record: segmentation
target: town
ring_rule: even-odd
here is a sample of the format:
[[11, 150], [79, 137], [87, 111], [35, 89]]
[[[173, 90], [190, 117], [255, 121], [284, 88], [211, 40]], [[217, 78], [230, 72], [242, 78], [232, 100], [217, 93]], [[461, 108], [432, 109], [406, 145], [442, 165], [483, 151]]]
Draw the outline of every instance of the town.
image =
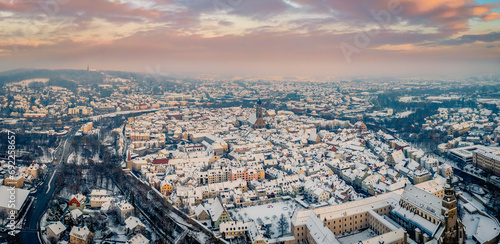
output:
[[[54, 78], [34, 78], [32, 74], [19, 74], [21, 81], [6, 83], [0, 96], [3, 132], [0, 195], [8, 197], [10, 189], [15, 188], [15, 207], [10, 206], [7, 197], [0, 200], [2, 237], [10, 242], [37, 243], [298, 243], [497, 243], [500, 239], [500, 195], [500, 126], [498, 88], [494, 80], [468, 79], [467, 85], [459, 81], [429, 80], [404, 80], [396, 82], [374, 80], [352, 81], [333, 80], [317, 81], [239, 79], [235, 80], [206, 77], [183, 79], [149, 77], [131, 73], [88, 70], [72, 70], [71, 74], [91, 82], [86, 83]], [[15, 165], [8, 157], [8, 134], [15, 131]], [[7, 220], [11, 212], [15, 213], [15, 227]], [[63, 78], [69, 71], [60, 71]]]

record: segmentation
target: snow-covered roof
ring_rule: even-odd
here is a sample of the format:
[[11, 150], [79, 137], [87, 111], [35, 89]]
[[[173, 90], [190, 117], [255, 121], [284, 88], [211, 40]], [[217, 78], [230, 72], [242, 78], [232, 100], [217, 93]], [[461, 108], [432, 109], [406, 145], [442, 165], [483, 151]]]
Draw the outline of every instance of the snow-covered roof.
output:
[[368, 212], [368, 213], [392, 231], [399, 229], [400, 228], [396, 226], [388, 220], [382, 216], [370, 209]]
[[81, 216], [82, 216], [83, 213], [78, 209], [73, 209], [70, 213], [71, 217], [76, 220], [77, 219]]
[[105, 190], [98, 190], [94, 189], [90, 194], [90, 196], [94, 197], [95, 196], [107, 196], [108, 194], [109, 193]]
[[310, 236], [314, 239], [315, 243], [321, 243], [340, 244], [331, 230], [323, 224], [323, 223], [313, 211], [310, 211], [308, 215], [306, 225], [309, 231]]
[[[321, 219], [325, 219], [329, 220], [352, 215], [366, 212], [370, 209], [377, 209], [386, 206], [393, 205], [397, 205], [403, 190], [402, 189], [389, 193], [381, 194], [379, 195], [354, 201], [336, 205], [317, 208], [313, 210]], [[305, 211], [297, 211], [301, 214], [291, 219], [295, 226], [299, 226], [305, 224], [306, 218], [308, 216], [301, 213]]]
[[123, 201], [117, 204], [119, 209], [122, 211], [132, 209], [134, 208], [131, 204], [125, 201]]
[[222, 204], [219, 199], [220, 198], [214, 198], [209, 201], [209, 204], [207, 204], [207, 209], [213, 221], [217, 221], [224, 210], [224, 208]]
[[138, 226], [145, 227], [145, 225], [137, 218], [133, 216], [131, 216], [125, 220], [125, 223], [126, 229], [133, 229], [137, 227]]
[[149, 244], [150, 241], [140, 233], [138, 233], [138, 234], [129, 239], [126, 243], [127, 244]]
[[424, 182], [420, 183], [414, 186], [416, 187], [427, 192], [431, 194], [444, 190], [444, 188], [442, 184], [441, 183], [441, 179], [433, 179], [435, 180], [431, 180]]
[[408, 222], [412, 223], [415, 227], [416, 226], [422, 230], [430, 236], [432, 236], [437, 230], [439, 226], [439, 225], [434, 224], [426, 219], [425, 219], [419, 215], [412, 212], [399, 205], [390, 212], [396, 215]]
[[73, 226], [71, 231], [70, 234], [71, 235], [76, 237], [80, 239], [86, 240], [88, 235], [90, 234], [90, 233], [89, 229], [85, 226], [81, 228], [76, 226]]
[[[24, 203], [30, 192], [27, 190], [16, 188], [15, 191], [9, 191], [10, 188], [6, 186], [0, 186], [0, 198], [0, 208], [19, 210], [22, 206]], [[9, 196], [11, 195], [11, 192], [14, 192], [15, 196], [15, 202], [9, 202], [10, 200]]]
[[365, 240], [362, 241], [363, 244], [371, 244], [390, 243], [396, 243], [401, 240], [404, 239], [405, 235], [405, 230], [401, 228], [397, 229], [397, 230], [385, 233], [381, 235]]
[[66, 227], [62, 222], [58, 221], [57, 222], [48, 226], [47, 228], [51, 230], [55, 235], [59, 235], [60, 234], [66, 230]]
[[194, 212], [195, 210], [195, 215], [197, 216], [204, 211], [206, 211], [202, 204], [200, 204], [195, 208]]
[[401, 197], [404, 200], [419, 208], [438, 219], [443, 220], [443, 217], [441, 213], [442, 206], [442, 199], [436, 196], [430, 194], [425, 191], [418, 188], [412, 185], [407, 185]]

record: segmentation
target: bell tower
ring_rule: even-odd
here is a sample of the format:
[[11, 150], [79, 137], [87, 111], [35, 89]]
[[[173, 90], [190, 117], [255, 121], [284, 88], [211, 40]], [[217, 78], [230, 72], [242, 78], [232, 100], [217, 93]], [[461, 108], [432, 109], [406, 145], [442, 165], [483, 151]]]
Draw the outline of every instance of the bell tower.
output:
[[448, 176], [445, 188], [444, 197], [442, 203], [444, 213], [445, 221], [444, 242], [442, 242], [446, 244], [459, 243], [463, 243], [463, 226], [460, 221], [458, 217], [457, 203], [455, 197], [454, 188], [452, 184], [452, 178]]
[[264, 128], [266, 127], [266, 123], [264, 122], [263, 117], [262, 103], [260, 99], [257, 101], [256, 110], [256, 121], [253, 126], [254, 129], [259, 129]]

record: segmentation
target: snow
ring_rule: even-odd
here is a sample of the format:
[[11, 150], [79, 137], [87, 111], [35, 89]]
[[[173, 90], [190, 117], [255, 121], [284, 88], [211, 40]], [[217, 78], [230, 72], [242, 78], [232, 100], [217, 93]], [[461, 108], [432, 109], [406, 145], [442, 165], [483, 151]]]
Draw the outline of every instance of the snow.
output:
[[309, 211], [309, 214], [308, 219], [306, 223], [307, 229], [309, 230], [309, 234], [313, 239], [315, 243], [324, 243], [339, 244], [339, 242], [329, 228], [324, 225], [324, 224], [319, 218], [313, 211]]
[[290, 219], [292, 215], [294, 210], [296, 211], [303, 210], [304, 208], [292, 201], [278, 201], [280, 202], [266, 203], [259, 205], [233, 209], [228, 211], [231, 215], [234, 221], [241, 221], [248, 222], [252, 220], [256, 221], [259, 217], [264, 222], [268, 222], [272, 223], [271, 230], [274, 234], [270, 237], [275, 238], [279, 237], [281, 233], [279, 233], [277, 223], [282, 213], [287, 217], [288, 223], [288, 232], [290, 225]]
[[489, 217], [479, 214], [469, 214], [466, 210], [464, 216], [463, 214], [462, 222], [466, 228], [466, 234], [469, 240], [474, 236], [481, 243], [486, 242], [496, 237], [500, 232], [500, 227], [498, 223], [493, 219]]
[[37, 159], [37, 162], [40, 163], [51, 163], [53, 160], [53, 154], [55, 151], [55, 149], [53, 148], [48, 148], [47, 150], [43, 150], [43, 155]]
[[28, 190], [20, 189], [16, 188], [14, 192], [13, 196], [15, 196], [14, 200], [10, 201], [8, 196], [11, 196], [10, 191], [9, 192], [9, 187], [5, 186], [0, 186], [0, 196], [2, 196], [0, 199], [0, 207], [8, 210], [13, 209], [19, 211], [21, 207], [23, 205], [27, 198], [30, 192]]
[[[467, 243], [475, 243], [473, 237], [481, 243], [487, 242], [495, 237], [500, 234], [500, 224], [495, 218], [484, 213], [486, 208], [469, 194], [464, 192], [461, 196], [470, 202], [468, 203], [464, 202], [461, 198], [458, 202], [460, 208], [462, 208], [461, 215], [462, 213], [461, 220], [463, 224], [464, 224], [467, 238]], [[479, 209], [479, 211], [470, 211], [475, 209], [473, 208]], [[467, 208], [469, 211], [466, 211]]]
[[109, 238], [104, 239], [107, 241], [111, 241], [120, 242], [125, 243], [128, 239], [125, 231], [125, 227], [124, 226], [116, 225], [114, 226], [110, 226], [108, 227], [111, 232], [115, 233], [116, 234]]
[[439, 219], [443, 218], [441, 215], [442, 199], [433, 195], [428, 194], [427, 192], [416, 187], [412, 185], [408, 185], [402, 195], [401, 198], [416, 206], [425, 206], [426, 212], [431, 215]]
[[462, 197], [468, 201], [470, 203], [476, 208], [482, 211], [486, 211], [486, 209], [484, 205], [473, 197], [468, 193], [467, 192], [463, 192], [462, 195]]
[[46, 78], [36, 78], [32, 79], [27, 79], [20, 81], [11, 83], [6, 86], [18, 86], [16, 85], [24, 86], [28, 86], [30, 83], [35, 82], [40, 82], [45, 83], [50, 79]]
[[125, 220], [125, 228], [128, 229], [133, 229], [138, 226], [146, 227], [139, 219], [133, 216], [131, 216]]
[[351, 235], [339, 238], [338, 237], [338, 241], [342, 244], [358, 243], [360, 241], [362, 241], [378, 236], [375, 232], [370, 229], [368, 229], [352, 235]]
[[214, 198], [216, 199], [211, 199], [211, 203], [210, 201], [208, 205], [207, 203], [207, 209], [209, 212], [212, 218], [212, 222], [213, 220], [214, 222], [218, 220], [224, 209], [221, 202], [220, 202], [218, 198]]
[[436, 231], [439, 226], [438, 226], [416, 214], [398, 205], [393, 211], [394, 214], [399, 215], [400, 218], [405, 219], [410, 222], [412, 223], [429, 235], [431, 235]]
[[371, 208], [368, 212], [369, 214], [375, 218], [380, 222], [390, 229], [392, 231], [394, 231], [398, 229], [398, 228], [389, 221], [388, 221], [386, 216], [382, 216], [377, 213], [375, 213]]

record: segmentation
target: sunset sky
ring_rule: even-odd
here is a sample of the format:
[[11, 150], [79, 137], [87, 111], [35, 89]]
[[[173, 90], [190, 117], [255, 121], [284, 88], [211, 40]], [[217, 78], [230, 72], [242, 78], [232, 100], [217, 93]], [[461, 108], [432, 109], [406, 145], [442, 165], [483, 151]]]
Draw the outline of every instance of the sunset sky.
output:
[[165, 72], [279, 75], [401, 75], [450, 74], [488, 72], [497, 72], [500, 66], [500, 2], [487, 0], [250, 0], [157, 0], [153, 1], [131, 0], [0, 0], [0, 71], [19, 68], [84, 69], [88, 64], [94, 69], [147, 72], [148, 67]]

